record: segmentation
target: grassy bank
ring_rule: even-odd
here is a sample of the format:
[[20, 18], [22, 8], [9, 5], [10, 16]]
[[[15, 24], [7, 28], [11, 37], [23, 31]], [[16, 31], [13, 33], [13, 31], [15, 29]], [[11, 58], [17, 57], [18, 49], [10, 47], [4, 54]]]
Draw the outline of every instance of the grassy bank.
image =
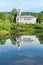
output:
[[5, 35], [11, 33], [9, 31], [5, 30], [1, 30], [0, 33], [0, 35]]
[[11, 30], [12, 29], [16, 30], [25, 31], [26, 29], [26, 31], [30, 30], [39, 29], [43, 30], [43, 24], [11, 24], [12, 26]]
[[[43, 24], [18, 24], [18, 23], [10, 23], [7, 19], [6, 22], [5, 21], [3, 23], [2, 22], [0, 23], [0, 34], [8, 34], [12, 32], [12, 33], [15, 33], [15, 31], [18, 32], [20, 31], [20, 32], [23, 32], [24, 31], [23, 35], [25, 33], [25, 30], [27, 32], [29, 31], [31, 34], [33, 30], [33, 32], [37, 30], [39, 30], [39, 31], [42, 30], [43, 31]], [[30, 32], [31, 31], [31, 32]]]

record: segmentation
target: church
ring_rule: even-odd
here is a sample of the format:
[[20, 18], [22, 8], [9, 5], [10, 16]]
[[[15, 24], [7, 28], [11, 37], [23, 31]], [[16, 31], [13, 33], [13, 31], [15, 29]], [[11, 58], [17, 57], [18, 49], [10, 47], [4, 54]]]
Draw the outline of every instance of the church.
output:
[[35, 17], [31, 15], [22, 15], [20, 9], [19, 9], [17, 14], [16, 21], [18, 23], [29, 24], [36, 24], [36, 17]]

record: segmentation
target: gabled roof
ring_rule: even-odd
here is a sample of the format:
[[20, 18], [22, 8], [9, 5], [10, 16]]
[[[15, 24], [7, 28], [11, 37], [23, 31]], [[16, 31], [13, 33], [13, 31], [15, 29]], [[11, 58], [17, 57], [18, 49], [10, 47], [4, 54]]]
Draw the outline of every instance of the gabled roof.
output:
[[21, 15], [16, 17], [21, 18], [36, 18], [34, 16], [28, 15], [23, 15], [25, 16]]

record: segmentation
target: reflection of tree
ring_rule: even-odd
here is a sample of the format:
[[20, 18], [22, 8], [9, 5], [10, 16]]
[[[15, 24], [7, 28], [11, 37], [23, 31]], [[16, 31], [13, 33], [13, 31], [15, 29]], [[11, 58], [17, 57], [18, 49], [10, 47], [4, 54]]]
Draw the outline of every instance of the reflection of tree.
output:
[[0, 44], [5, 44], [6, 40], [6, 39], [10, 38], [6, 35], [0, 35]]
[[13, 45], [14, 44], [15, 45], [16, 43], [18, 47], [20, 50], [20, 45], [21, 45], [19, 40], [17, 43], [17, 39], [21, 38], [20, 37], [20, 35], [11, 35], [11, 40]]
[[[41, 44], [42, 42], [43, 44], [43, 31], [39, 30], [37, 30], [34, 32], [34, 36], [35, 34], [38, 38]], [[15, 34], [16, 35], [11, 35], [11, 39], [13, 44], [16, 44], [16, 38], [21, 38], [19, 37], [26, 34]], [[17, 43], [18, 45], [19, 47], [19, 43]], [[27, 34], [28, 36], [29, 34], [30, 33]], [[28, 32], [30, 32], [29, 30]], [[32, 35], [31, 33], [30, 35]], [[21, 32], [20, 31], [20, 33], [21, 33]]]
[[13, 45], [14, 44], [16, 43], [16, 39], [15, 35], [11, 36], [13, 35], [0, 35], [0, 44], [5, 44], [5, 43], [7, 39], [11, 39]]
[[[14, 33], [16, 34], [4, 35], [0, 35], [0, 44], [5, 44], [5, 43], [7, 39], [11, 39], [12, 43], [12, 44], [16, 44], [16, 42], [19, 48], [20, 46], [20, 42], [18, 43], [16, 39], [16, 38], [20, 38], [22, 35], [26, 35], [24, 34], [20, 34]], [[41, 31], [37, 31], [36, 29], [37, 32], [33, 34], [37, 36], [41, 44], [43, 44], [43, 32]], [[26, 34], [29, 35], [29, 34], [30, 33]], [[31, 33], [30, 35], [32, 35]], [[30, 31], [29, 30], [29, 32], [30, 32]]]
[[20, 51], [20, 48], [21, 44], [19, 43], [17, 43], [17, 45]]
[[43, 44], [43, 37], [39, 37], [40, 44]]
[[43, 44], [43, 31], [40, 31], [36, 34], [41, 44]]
[[16, 44], [16, 37], [18, 37], [18, 35], [14, 34], [16, 35], [11, 34], [13, 35], [0, 35], [0, 44], [5, 44], [6, 40], [9, 39], [12, 41], [12, 44]]
[[11, 38], [12, 44], [16, 44], [16, 35], [11, 35], [10, 40]]

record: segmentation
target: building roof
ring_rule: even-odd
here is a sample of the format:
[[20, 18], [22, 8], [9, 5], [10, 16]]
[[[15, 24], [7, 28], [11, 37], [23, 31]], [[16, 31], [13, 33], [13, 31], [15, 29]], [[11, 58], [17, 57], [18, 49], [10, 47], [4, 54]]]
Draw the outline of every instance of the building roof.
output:
[[20, 18], [36, 18], [34, 16], [28, 15], [23, 15], [25, 16], [21, 15], [17, 17]]

